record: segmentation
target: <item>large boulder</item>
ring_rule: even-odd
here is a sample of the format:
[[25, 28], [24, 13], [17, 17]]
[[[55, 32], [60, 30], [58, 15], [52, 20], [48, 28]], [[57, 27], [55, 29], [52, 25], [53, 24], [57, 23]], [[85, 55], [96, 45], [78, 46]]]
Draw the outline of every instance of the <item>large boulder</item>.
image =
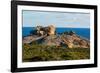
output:
[[50, 35], [54, 35], [55, 34], [55, 30], [56, 30], [54, 26], [55, 25], [51, 25], [47, 27], [37, 26], [36, 28], [37, 34], [41, 36], [41, 35], [45, 35], [46, 34], [50, 36]]
[[55, 25], [51, 25], [47, 27], [49, 28], [48, 35], [54, 35], [55, 34], [55, 30], [56, 30], [54, 26]]

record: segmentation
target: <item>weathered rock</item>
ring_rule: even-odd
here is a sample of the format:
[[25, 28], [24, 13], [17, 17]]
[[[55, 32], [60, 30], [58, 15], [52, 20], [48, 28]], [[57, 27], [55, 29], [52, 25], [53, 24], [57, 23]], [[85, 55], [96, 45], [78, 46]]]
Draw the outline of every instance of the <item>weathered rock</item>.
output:
[[60, 46], [63, 41], [62, 40], [60, 37], [53, 35], [52, 36], [48, 36], [45, 38], [43, 43], [46, 45], [53, 46]]
[[55, 27], [52, 25], [51, 25], [47, 28], [49, 28], [48, 35], [54, 35], [55, 33]]
[[42, 42], [38, 44], [43, 44], [51, 46], [62, 46], [62, 47], [66, 45], [68, 48], [90, 48], [90, 44], [89, 40], [87, 40], [77, 35], [74, 31], [66, 32], [65, 34], [57, 35], [55, 32], [56, 29], [55, 28], [53, 25], [51, 25], [47, 27], [37, 26], [36, 28], [36, 32], [35, 36], [34, 34], [30, 36], [27, 36], [23, 38], [23, 43], [29, 43], [33, 41], [38, 41]]
[[42, 36], [46, 34], [49, 35], [54, 35], [55, 33], [55, 27], [52, 25], [51, 25], [47, 27], [38, 26], [36, 27], [37, 33], [38, 35]]
[[90, 47], [89, 42], [90, 41], [87, 41], [74, 34], [75, 35], [66, 35], [62, 36], [62, 38], [66, 45], [70, 48], [89, 48]]

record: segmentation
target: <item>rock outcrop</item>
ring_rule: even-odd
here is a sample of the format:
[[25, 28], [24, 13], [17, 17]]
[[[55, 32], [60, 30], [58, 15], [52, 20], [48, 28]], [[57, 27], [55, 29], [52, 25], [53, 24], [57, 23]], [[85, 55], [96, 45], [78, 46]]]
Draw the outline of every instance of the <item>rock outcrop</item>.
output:
[[46, 34], [50, 36], [50, 35], [54, 35], [55, 33], [55, 27], [52, 25], [51, 25], [47, 27], [38, 26], [36, 27], [37, 33], [38, 35], [42, 36]]
[[66, 45], [68, 45], [69, 48], [89, 48], [90, 46], [89, 42], [90, 44], [89, 40], [84, 40], [86, 39], [81, 38], [75, 34], [71, 35], [64, 35], [62, 38]]
[[35, 41], [39, 41], [42, 42], [38, 44], [44, 44], [50, 46], [56, 46], [65, 47], [65, 46], [69, 48], [90, 48], [90, 41], [79, 36], [74, 32], [73, 31], [67, 32], [64, 33], [63, 31], [63, 33], [59, 35], [55, 33], [56, 30], [54, 26], [52, 25], [51, 25], [47, 27], [37, 26], [36, 29], [36, 34], [35, 34], [28, 36], [27, 36], [23, 38], [23, 43], [30, 43]]
[[48, 35], [54, 35], [55, 33], [55, 29], [54, 25], [52, 25], [48, 26], [49, 30], [48, 31]]

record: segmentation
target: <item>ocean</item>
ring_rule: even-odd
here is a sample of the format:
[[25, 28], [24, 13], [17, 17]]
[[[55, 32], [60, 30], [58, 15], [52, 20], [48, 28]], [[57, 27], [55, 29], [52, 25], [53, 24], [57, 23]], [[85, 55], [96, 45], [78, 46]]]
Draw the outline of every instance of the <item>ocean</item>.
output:
[[[56, 28], [56, 32], [59, 33], [61, 33], [67, 31], [73, 31], [78, 35], [88, 39], [90, 39], [90, 29], [88, 28]], [[31, 31], [35, 28], [31, 27], [23, 27], [22, 30], [22, 36], [26, 36], [30, 34], [30, 30]]]

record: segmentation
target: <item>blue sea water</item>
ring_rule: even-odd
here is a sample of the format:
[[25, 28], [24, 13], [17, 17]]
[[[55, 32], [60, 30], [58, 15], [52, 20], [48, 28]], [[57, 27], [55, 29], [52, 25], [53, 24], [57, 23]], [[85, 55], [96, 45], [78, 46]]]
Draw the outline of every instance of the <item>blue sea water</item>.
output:
[[[88, 28], [56, 28], [56, 32], [59, 33], [61, 33], [67, 31], [73, 31], [78, 35], [84, 37], [88, 39], [90, 39], [90, 29]], [[31, 27], [23, 27], [22, 30], [22, 36], [26, 36], [30, 34], [30, 30], [31, 31], [35, 28]]]

